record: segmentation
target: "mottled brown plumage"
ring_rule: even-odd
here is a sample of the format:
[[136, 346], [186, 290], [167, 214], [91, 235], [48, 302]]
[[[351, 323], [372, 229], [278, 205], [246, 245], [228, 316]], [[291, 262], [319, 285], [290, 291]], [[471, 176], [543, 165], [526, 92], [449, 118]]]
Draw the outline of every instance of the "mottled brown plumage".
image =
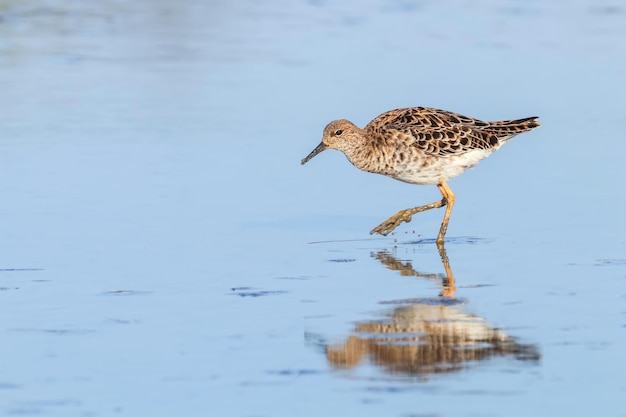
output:
[[326, 126], [321, 143], [303, 160], [302, 165], [325, 149], [336, 149], [342, 151], [353, 165], [364, 171], [385, 175], [408, 183], [437, 185], [443, 196], [442, 200], [431, 204], [401, 211], [371, 231], [385, 235], [391, 232], [401, 223], [410, 221], [413, 214], [433, 208], [447, 206], [437, 242], [442, 244], [454, 200], [454, 195], [447, 185], [446, 181], [457, 176], [497, 150], [504, 143], [518, 134], [539, 127], [538, 117], [492, 122], [487, 122], [448, 111], [423, 107], [414, 107], [388, 111], [376, 117], [362, 130], [346, 119], [332, 121]]

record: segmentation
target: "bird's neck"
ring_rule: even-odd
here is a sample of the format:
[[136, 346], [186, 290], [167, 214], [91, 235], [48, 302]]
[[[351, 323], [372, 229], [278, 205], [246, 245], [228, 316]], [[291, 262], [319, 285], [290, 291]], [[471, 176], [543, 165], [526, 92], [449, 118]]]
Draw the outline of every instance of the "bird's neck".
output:
[[388, 156], [387, 154], [388, 148], [381, 146], [374, 140], [372, 140], [364, 134], [364, 135], [346, 145], [342, 151], [353, 165], [359, 169], [367, 172], [380, 173], [384, 166]]

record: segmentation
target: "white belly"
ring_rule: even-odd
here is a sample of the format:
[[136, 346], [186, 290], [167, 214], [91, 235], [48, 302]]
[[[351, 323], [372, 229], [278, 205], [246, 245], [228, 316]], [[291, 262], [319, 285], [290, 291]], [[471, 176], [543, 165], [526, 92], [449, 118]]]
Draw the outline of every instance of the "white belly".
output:
[[383, 173], [383, 174], [408, 183], [424, 185], [429, 184], [438, 184], [442, 180], [448, 180], [457, 176], [464, 172], [465, 170], [474, 166], [481, 160], [493, 153], [496, 149], [489, 149], [487, 150], [476, 150], [459, 155], [444, 157], [430, 158], [426, 158], [410, 163], [404, 163], [394, 164], [393, 173]]

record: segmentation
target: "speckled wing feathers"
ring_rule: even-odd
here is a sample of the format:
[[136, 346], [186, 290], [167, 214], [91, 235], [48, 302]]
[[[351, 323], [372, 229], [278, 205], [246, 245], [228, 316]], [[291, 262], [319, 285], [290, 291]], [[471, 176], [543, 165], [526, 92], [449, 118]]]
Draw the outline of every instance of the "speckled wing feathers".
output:
[[393, 110], [379, 115], [366, 126], [365, 130], [377, 133], [376, 137], [383, 138], [386, 142], [397, 140], [417, 147], [426, 154], [440, 156], [458, 155], [477, 149], [490, 149], [518, 134], [539, 126], [536, 117], [522, 119], [493, 122], [486, 122], [473, 118], [443, 110], [421, 107], [410, 108]]

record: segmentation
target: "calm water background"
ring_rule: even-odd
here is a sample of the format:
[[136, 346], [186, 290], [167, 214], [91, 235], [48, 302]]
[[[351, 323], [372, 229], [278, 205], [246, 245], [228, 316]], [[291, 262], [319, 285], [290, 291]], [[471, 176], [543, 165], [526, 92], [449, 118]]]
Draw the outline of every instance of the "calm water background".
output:
[[[626, 7], [621, 1], [528, 1], [438, 2], [402, 1], [217, 2], [5, 0], [0, 2], [0, 408], [2, 415], [108, 416], [295, 416], [343, 415], [430, 416], [626, 415], [626, 227], [625, 221]], [[318, 144], [325, 123], [343, 117], [362, 125], [386, 109], [417, 105], [444, 108], [488, 120], [540, 115], [542, 128], [516, 138], [478, 167], [449, 183], [458, 196], [445, 245], [458, 290], [450, 300], [440, 297], [445, 268], [433, 243], [443, 212], [421, 213], [388, 238], [370, 237], [368, 231], [397, 210], [440, 199], [436, 187], [417, 187], [355, 170], [339, 152], [327, 151], [302, 168], [298, 161]], [[415, 367], [416, 350], [429, 348], [419, 339], [426, 333], [417, 323], [451, 324], [474, 334], [486, 332], [499, 340], [444, 348], [445, 355], [468, 351], [465, 360]], [[397, 341], [399, 321], [413, 326]]]

